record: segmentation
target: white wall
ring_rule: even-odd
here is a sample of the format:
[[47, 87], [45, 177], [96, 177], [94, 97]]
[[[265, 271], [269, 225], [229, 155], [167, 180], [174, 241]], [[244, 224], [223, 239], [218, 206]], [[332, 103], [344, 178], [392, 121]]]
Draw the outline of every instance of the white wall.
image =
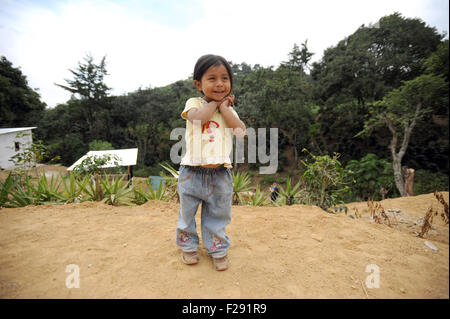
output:
[[[0, 134], [0, 167], [4, 169], [14, 169], [14, 163], [8, 160], [13, 156], [19, 152], [23, 152], [25, 148], [28, 148], [32, 143], [32, 137], [31, 130], [24, 130], [26, 131], [15, 132]], [[20, 148], [18, 152], [15, 151], [15, 142], [19, 142], [19, 148]], [[16, 135], [24, 135], [26, 136], [16, 137]]]

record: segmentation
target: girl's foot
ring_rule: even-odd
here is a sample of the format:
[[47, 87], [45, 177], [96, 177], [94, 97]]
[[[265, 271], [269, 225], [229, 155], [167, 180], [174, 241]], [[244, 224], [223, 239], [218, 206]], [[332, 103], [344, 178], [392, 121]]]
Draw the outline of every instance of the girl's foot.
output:
[[225, 257], [217, 258], [213, 258], [213, 262], [214, 266], [217, 271], [222, 271], [228, 269], [229, 263], [227, 257], [228, 256], [223, 256]]
[[200, 257], [198, 252], [196, 251], [194, 252], [182, 252], [182, 259], [184, 263], [190, 265], [197, 264], [199, 261]]

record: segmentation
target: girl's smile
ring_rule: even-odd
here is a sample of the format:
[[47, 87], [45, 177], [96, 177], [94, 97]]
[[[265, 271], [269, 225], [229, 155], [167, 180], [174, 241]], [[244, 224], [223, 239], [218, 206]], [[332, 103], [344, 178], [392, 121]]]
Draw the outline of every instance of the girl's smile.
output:
[[230, 77], [227, 70], [224, 65], [211, 66], [203, 75], [200, 81], [193, 81], [198, 90], [203, 92], [206, 98], [210, 100], [221, 101], [227, 96], [228, 96], [231, 90], [231, 84]]

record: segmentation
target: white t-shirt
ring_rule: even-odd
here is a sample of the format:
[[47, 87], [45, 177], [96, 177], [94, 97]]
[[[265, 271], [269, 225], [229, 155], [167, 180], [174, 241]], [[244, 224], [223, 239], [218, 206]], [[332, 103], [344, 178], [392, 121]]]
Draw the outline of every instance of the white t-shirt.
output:
[[[217, 109], [213, 114], [209, 121], [200, 127], [200, 121], [193, 121], [199, 123], [194, 123], [188, 120], [187, 113], [190, 109], [195, 108], [201, 109], [208, 104], [203, 98], [197, 97], [188, 100], [184, 109], [181, 115], [183, 119], [187, 120], [185, 137], [186, 145], [186, 152], [181, 161], [181, 165], [196, 166], [211, 164], [224, 164], [225, 167], [232, 168], [231, 161], [229, 156], [232, 149], [232, 130], [227, 125], [221, 113]], [[234, 115], [239, 118], [235, 110], [230, 105], [230, 108]]]

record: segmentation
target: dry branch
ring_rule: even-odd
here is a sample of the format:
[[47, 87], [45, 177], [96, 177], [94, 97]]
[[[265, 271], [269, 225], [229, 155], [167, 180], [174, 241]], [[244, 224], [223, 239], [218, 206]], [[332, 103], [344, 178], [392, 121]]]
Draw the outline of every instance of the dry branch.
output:
[[423, 238], [430, 229], [431, 229], [433, 220], [433, 215], [437, 215], [437, 212], [434, 212], [431, 206], [430, 206], [424, 218], [424, 220], [421, 231], [418, 235], [418, 237]]
[[439, 202], [444, 206], [444, 213], [441, 214], [441, 216], [445, 223], [448, 224], [449, 222], [449, 206], [447, 202], [444, 199], [442, 194], [436, 191], [435, 190], [434, 195]]
[[372, 201], [368, 201], [367, 203], [369, 210], [371, 219], [377, 223], [382, 224], [384, 224], [390, 227], [393, 227], [391, 222], [389, 218], [386, 214], [383, 207], [379, 203], [375, 203]]

